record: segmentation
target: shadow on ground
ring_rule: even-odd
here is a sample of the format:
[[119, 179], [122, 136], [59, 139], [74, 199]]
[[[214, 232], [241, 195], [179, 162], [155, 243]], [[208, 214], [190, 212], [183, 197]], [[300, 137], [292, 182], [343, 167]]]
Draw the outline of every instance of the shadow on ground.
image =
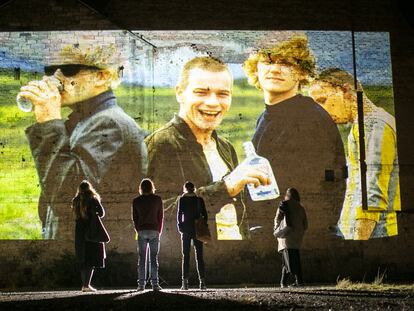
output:
[[414, 291], [384, 292], [350, 291], [337, 290], [334, 286], [326, 287], [309, 286], [302, 288], [292, 288], [282, 289], [273, 287], [249, 288], [215, 288], [204, 291], [196, 290], [182, 291], [174, 289], [169, 289], [158, 292], [147, 291], [143, 292], [138, 292], [131, 290], [101, 290], [96, 293], [83, 293], [76, 290], [40, 292], [4, 292], [0, 294], [0, 310], [89, 310], [132, 310], [149, 311], [166, 310], [170, 311], [177, 310], [183, 311], [190, 310], [194, 311], [217, 310], [295, 310], [299, 309], [318, 310], [414, 310]]
[[264, 310], [261, 306], [255, 305], [248, 302], [241, 302], [220, 298], [216, 299], [208, 298], [202, 298], [184, 294], [148, 291], [143, 293], [132, 292], [121, 293], [95, 294], [81, 294], [70, 297], [62, 297], [32, 300], [0, 302], [0, 310], [97, 310], [134, 310], [147, 311], [164, 310], [190, 310], [194, 311], [215, 310]]

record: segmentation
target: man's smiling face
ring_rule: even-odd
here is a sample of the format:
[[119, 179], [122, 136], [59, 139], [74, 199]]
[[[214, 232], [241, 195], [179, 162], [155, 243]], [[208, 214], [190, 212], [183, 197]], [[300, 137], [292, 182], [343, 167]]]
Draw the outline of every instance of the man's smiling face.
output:
[[221, 122], [225, 114], [229, 109], [231, 105], [232, 87], [232, 77], [228, 71], [223, 71], [215, 72], [204, 70], [199, 68], [195, 68], [190, 71], [188, 78], [188, 84], [184, 90], [178, 85], [176, 89], [176, 95], [177, 99], [180, 104], [180, 110], [179, 115], [187, 121], [201, 130], [214, 130]]

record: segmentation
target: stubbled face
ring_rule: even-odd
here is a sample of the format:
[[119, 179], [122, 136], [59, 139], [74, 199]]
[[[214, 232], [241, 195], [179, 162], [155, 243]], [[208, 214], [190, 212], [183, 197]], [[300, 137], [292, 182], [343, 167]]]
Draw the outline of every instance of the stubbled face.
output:
[[176, 95], [177, 99], [180, 104], [180, 110], [179, 115], [194, 125], [201, 130], [214, 130], [222, 121], [224, 116], [231, 106], [232, 86], [232, 78], [229, 72], [225, 71], [219, 72], [214, 72], [203, 70], [198, 68], [194, 68], [189, 72], [188, 84], [186, 88], [182, 89], [178, 86], [176, 90]]
[[66, 77], [59, 69], [53, 74], [63, 85], [63, 90], [61, 93], [61, 100], [62, 106], [69, 106], [78, 102], [83, 101], [92, 97], [96, 95], [95, 92], [96, 85], [99, 83], [99, 77], [97, 71], [82, 70], [74, 76]]
[[258, 80], [260, 84], [261, 89], [265, 92], [274, 93], [280, 94], [290, 92], [295, 92], [299, 84], [300, 76], [297, 70], [291, 65], [282, 63], [276, 60], [272, 60], [262, 60], [258, 62], [257, 67], [257, 74]]
[[339, 87], [335, 87], [328, 83], [315, 81], [311, 85], [309, 89], [309, 95], [320, 105], [328, 112], [336, 124], [343, 124], [347, 123], [352, 122], [352, 118], [351, 109], [352, 104], [351, 99], [346, 96], [343, 90]]

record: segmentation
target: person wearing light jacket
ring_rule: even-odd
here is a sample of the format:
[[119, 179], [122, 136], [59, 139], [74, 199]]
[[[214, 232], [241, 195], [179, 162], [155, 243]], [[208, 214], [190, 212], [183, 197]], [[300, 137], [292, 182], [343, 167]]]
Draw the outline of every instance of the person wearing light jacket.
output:
[[300, 250], [305, 232], [308, 227], [307, 216], [304, 208], [300, 203], [300, 196], [298, 191], [294, 188], [288, 188], [285, 195], [285, 200], [281, 202], [279, 207], [276, 213], [274, 231], [274, 235], [278, 241], [278, 251], [281, 255], [282, 259], [282, 273], [280, 283], [282, 288], [288, 286], [288, 279], [289, 275], [293, 276], [294, 280], [293, 284], [289, 284], [292, 286], [303, 286], [302, 270], [300, 260]]

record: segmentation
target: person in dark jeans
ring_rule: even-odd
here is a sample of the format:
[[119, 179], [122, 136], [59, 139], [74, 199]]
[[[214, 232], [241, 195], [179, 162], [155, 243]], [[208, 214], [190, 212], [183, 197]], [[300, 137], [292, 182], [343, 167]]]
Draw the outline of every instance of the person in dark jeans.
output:
[[191, 242], [192, 240], [195, 249], [197, 269], [199, 277], [199, 289], [206, 290], [205, 275], [205, 267], [203, 255], [203, 242], [196, 239], [195, 223], [196, 219], [202, 218], [206, 223], [208, 218], [204, 200], [195, 194], [195, 185], [187, 180], [183, 187], [184, 193], [179, 199], [177, 213], [177, 223], [178, 229], [181, 234], [182, 248], [182, 290], [188, 290], [188, 286], [190, 261], [190, 252]]
[[282, 288], [288, 286], [288, 278], [290, 274], [294, 277], [294, 282], [289, 286], [303, 286], [303, 281], [300, 257], [300, 249], [304, 235], [304, 234], [308, 227], [307, 216], [304, 208], [300, 203], [300, 196], [298, 191], [294, 188], [288, 188], [285, 196], [285, 200], [281, 202], [276, 214], [275, 221], [274, 235], [278, 241], [278, 251], [281, 255], [282, 259], [282, 272], [280, 284]]
[[146, 276], [147, 249], [149, 245], [149, 256], [151, 271], [151, 282], [153, 291], [158, 291], [162, 289], [159, 285], [158, 270], [158, 258], [160, 238], [163, 225], [163, 205], [161, 197], [155, 194], [155, 188], [153, 182], [147, 178], [141, 181], [139, 188], [140, 195], [133, 200], [132, 207], [132, 216], [135, 229], [138, 235], [138, 291], [143, 291], [145, 288]]
[[72, 210], [76, 219], [75, 240], [75, 250], [76, 258], [81, 270], [82, 290], [84, 292], [96, 292], [96, 289], [90, 285], [93, 274], [95, 268], [105, 268], [105, 244], [102, 242], [97, 242], [87, 241], [85, 238], [85, 232], [89, 229], [91, 217], [95, 217], [96, 213], [100, 218], [104, 217], [105, 213], [104, 209], [101, 204], [101, 200], [99, 195], [93, 187], [88, 181], [83, 180], [79, 186], [76, 194], [72, 201]]

